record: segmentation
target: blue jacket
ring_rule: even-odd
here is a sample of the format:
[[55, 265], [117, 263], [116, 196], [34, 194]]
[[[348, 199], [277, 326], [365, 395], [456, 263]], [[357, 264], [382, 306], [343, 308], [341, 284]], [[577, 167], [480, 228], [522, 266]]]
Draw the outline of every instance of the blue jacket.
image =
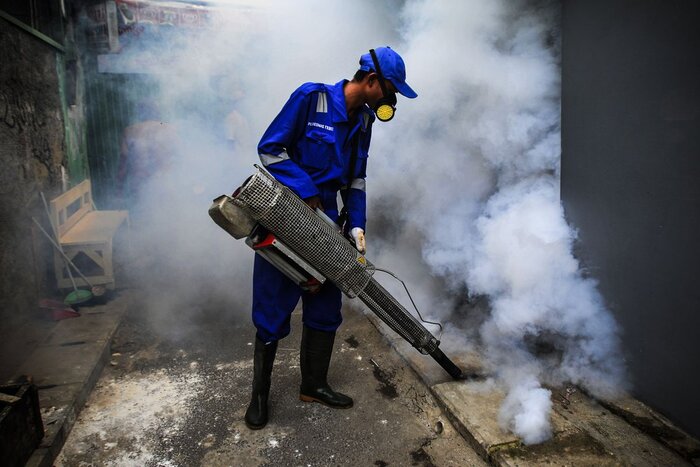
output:
[[[264, 134], [258, 146], [258, 152], [262, 163], [273, 176], [303, 199], [318, 195], [321, 199], [327, 214], [334, 219], [337, 215], [336, 198], [338, 189], [343, 189], [342, 195], [349, 214], [349, 228], [358, 227], [365, 229], [366, 219], [366, 196], [365, 187], [366, 167], [371, 136], [371, 127], [374, 120], [373, 112], [365, 105], [359, 111], [355, 122], [348, 121], [343, 85], [348, 81], [344, 80], [332, 85], [317, 83], [305, 83], [294, 92]], [[358, 132], [359, 136], [357, 160], [351, 176], [349, 169], [353, 136]], [[346, 197], [344, 188], [349, 184], [351, 189]]]

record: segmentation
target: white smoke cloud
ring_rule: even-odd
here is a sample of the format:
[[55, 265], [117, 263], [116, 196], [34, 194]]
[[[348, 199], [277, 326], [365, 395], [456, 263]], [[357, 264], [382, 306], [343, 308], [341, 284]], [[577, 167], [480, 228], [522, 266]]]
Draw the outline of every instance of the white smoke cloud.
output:
[[[551, 408], [550, 391], [542, 385], [569, 382], [582, 385], [595, 394], [610, 396], [624, 386], [623, 366], [618, 356], [617, 327], [591, 279], [584, 278], [572, 251], [576, 233], [567, 225], [559, 198], [560, 114], [557, 6], [555, 2], [470, 1], [458, 2], [408, 2], [403, 12], [405, 44], [401, 50], [407, 64], [409, 81], [419, 94], [419, 101], [400, 100], [399, 122], [386, 129], [390, 137], [373, 146], [373, 174], [382, 180], [376, 183], [389, 189], [371, 193], [380, 205], [403, 206], [388, 216], [389, 220], [419, 229], [425, 264], [457, 293], [467, 290], [473, 296], [487, 296], [491, 311], [471, 338], [479, 340], [488, 368], [508, 392], [498, 418], [503, 429], [513, 431], [527, 443], [541, 442], [551, 435], [549, 413]], [[382, 250], [383, 255], [397, 254], [394, 246]], [[442, 318], [455, 317], [443, 309]]]
[[550, 438], [552, 432], [549, 417], [552, 405], [550, 391], [541, 387], [540, 382], [534, 377], [533, 372], [525, 370], [508, 376], [505, 380], [516, 383], [511, 386], [499, 412], [499, 422], [502, 427], [509, 429], [520, 435], [525, 444], [534, 444], [542, 442]]
[[[212, 223], [205, 212], [213, 196], [231, 191], [250, 174], [257, 159], [255, 143], [292, 91], [304, 81], [332, 82], [353, 76], [360, 55], [372, 47], [391, 44], [406, 60], [409, 84], [420, 94], [417, 100], [399, 99], [397, 116], [390, 124], [376, 124], [368, 170], [368, 255], [376, 264], [402, 273], [422, 311], [454, 323], [444, 334], [450, 348], [480, 345], [490, 372], [508, 390], [499, 418], [502, 427], [519, 435], [527, 443], [538, 443], [550, 437], [550, 393], [543, 385], [574, 382], [597, 394], [611, 395], [623, 385], [622, 363], [616, 357], [617, 329], [592, 280], [584, 278], [571, 250], [576, 235], [566, 223], [559, 199], [559, 76], [556, 2], [531, 2], [502, 0], [354, 2], [351, 9], [343, 2], [309, 0], [301, 2], [232, 2], [221, 9], [216, 28], [170, 37], [164, 51], [162, 41], [137, 53], [159, 63], [157, 99], [169, 122], [178, 127], [181, 142], [172, 166], [146, 188], [148, 202], [140, 207], [150, 213], [137, 243], [143, 264], [141, 281], [150, 285], [155, 319], [176, 336], [187, 332], [187, 323], [219, 306], [216, 318], [247, 319], [253, 255], [241, 242], [235, 242]], [[491, 310], [475, 330], [466, 329], [466, 318], [455, 312], [467, 295], [487, 297]], [[250, 134], [238, 134], [234, 147], [227, 140], [226, 120], [234, 109]], [[537, 350], [543, 341], [549, 346], [547, 353]]]
[[[603, 305], [593, 281], [582, 277], [578, 263], [571, 253], [575, 233], [566, 225], [554, 177], [542, 176], [503, 188], [489, 200], [482, 215], [476, 222], [478, 237], [475, 246], [474, 266], [469, 271], [468, 282], [473, 293], [486, 294], [491, 298], [492, 315], [481, 327], [481, 337], [485, 346], [487, 358], [509, 387], [509, 393], [501, 413], [501, 422], [528, 441], [539, 442], [550, 430], [547, 416], [549, 407], [541, 402], [544, 393], [548, 391], [540, 387], [540, 382], [555, 384], [570, 382], [581, 385], [598, 395], [611, 396], [622, 386], [622, 368], [617, 356], [616, 325]], [[531, 347], [543, 338], [562, 355], [551, 362]]]
[[[218, 3], [212, 14], [212, 28], [194, 28], [147, 25], [147, 31], [131, 39], [123, 37], [124, 48], [120, 54], [107, 57], [114, 71], [145, 73], [157, 85], [145, 104], [159, 109], [159, 119], [178, 135], [176, 143], [167, 145], [159, 156], [167, 160], [140, 188], [139, 202], [131, 206], [133, 221], [133, 248], [136, 258], [131, 267], [131, 275], [138, 284], [147, 290], [149, 316], [167, 337], [181, 338], [197, 330], [196, 324], [205, 319], [225, 320], [249, 318], [253, 255], [247, 246], [230, 238], [213, 223], [206, 212], [213, 198], [223, 193], [230, 193], [252, 173], [254, 163], [259, 163], [256, 147], [259, 137], [292, 91], [304, 81], [321, 80], [332, 82], [353, 76], [361, 50], [396, 38], [397, 17], [391, 13], [392, 2], [377, 7], [370, 2], [356, 2], [353, 15], [346, 15], [340, 3], [331, 8], [320, 0], [300, 2], [240, 1]], [[344, 40], [355, 35], [358, 42]], [[143, 138], [157, 138], [153, 133]]]

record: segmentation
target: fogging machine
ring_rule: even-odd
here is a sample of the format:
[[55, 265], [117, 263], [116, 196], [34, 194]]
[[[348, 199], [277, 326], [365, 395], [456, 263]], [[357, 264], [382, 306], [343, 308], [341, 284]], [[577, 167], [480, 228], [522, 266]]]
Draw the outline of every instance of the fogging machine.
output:
[[209, 214], [216, 223], [236, 239], [246, 238], [246, 243], [306, 291], [314, 292], [328, 279], [350, 298], [358, 298], [384, 322], [420, 352], [429, 355], [455, 379], [463, 379], [463, 373], [439, 348], [440, 342], [386, 290], [373, 277], [375, 266], [365, 258], [341, 232], [339, 227], [320, 211], [314, 211], [294, 193], [263, 170], [259, 170], [237, 189], [232, 196], [222, 195], [215, 199], [209, 210]]

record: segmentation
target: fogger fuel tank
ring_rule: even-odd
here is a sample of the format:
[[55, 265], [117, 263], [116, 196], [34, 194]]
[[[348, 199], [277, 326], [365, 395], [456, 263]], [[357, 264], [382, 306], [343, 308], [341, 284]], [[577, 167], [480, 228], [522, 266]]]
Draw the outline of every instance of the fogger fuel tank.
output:
[[217, 224], [237, 239], [246, 238], [246, 243], [304, 289], [312, 291], [328, 280], [335, 284], [349, 298], [357, 297], [384, 322], [420, 352], [431, 356], [455, 379], [463, 379], [463, 373], [439, 348], [439, 341], [388, 292], [372, 276], [376, 268], [340, 233], [337, 226], [317, 214], [293, 192], [264, 171], [260, 170], [245, 181], [243, 185], [231, 196], [223, 195], [215, 199], [208, 213]]

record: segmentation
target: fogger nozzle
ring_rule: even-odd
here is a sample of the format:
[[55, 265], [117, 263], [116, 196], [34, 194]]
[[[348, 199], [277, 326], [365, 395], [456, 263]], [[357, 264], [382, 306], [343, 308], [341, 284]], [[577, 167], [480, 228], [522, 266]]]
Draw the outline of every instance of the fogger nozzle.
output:
[[[224, 196], [215, 199], [209, 211], [214, 221], [235, 238], [248, 237], [247, 243], [274, 265], [301, 286], [330, 280], [349, 298], [357, 297], [385, 323], [423, 354], [430, 354], [454, 379], [463, 379], [463, 373], [439, 348], [439, 341], [388, 292], [372, 276], [376, 268], [334, 226], [323, 220], [295, 194], [264, 171], [260, 170], [245, 181], [232, 197]], [[257, 248], [260, 227], [275, 238], [265, 237], [265, 246], [271, 247], [263, 252], [261, 248]]]

